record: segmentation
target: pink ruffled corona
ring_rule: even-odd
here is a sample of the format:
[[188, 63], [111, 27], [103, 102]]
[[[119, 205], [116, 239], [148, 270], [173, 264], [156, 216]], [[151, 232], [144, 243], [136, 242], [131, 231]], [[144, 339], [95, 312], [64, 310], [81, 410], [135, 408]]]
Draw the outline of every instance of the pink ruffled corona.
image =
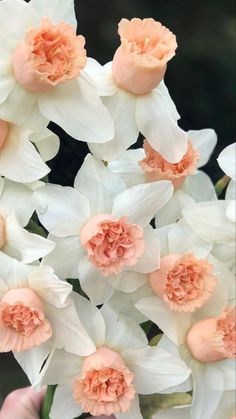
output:
[[236, 335], [235, 312], [235, 307], [228, 307], [224, 309], [219, 317], [208, 318], [197, 322], [190, 330], [187, 336], [187, 343], [195, 359], [205, 363], [210, 363], [220, 361], [229, 358], [234, 358], [236, 355]]
[[86, 61], [86, 50], [84, 49], [85, 41], [83, 36], [76, 36], [76, 32], [72, 26], [62, 21], [54, 26], [48, 18], [43, 18], [40, 27], [30, 30], [26, 35], [24, 41], [18, 44], [13, 55], [13, 67], [16, 79], [23, 87], [32, 92], [44, 92], [55, 86], [68, 80], [78, 78], [81, 70], [85, 67]]
[[40, 345], [49, 339], [52, 334], [52, 329], [50, 324], [43, 314], [44, 306], [41, 300], [35, 292], [27, 288], [20, 288], [7, 291], [3, 297], [0, 304], [0, 352], [14, 351], [19, 352], [27, 350]]
[[105, 276], [116, 274], [122, 271], [125, 266], [133, 266], [143, 254], [145, 249], [145, 245], [143, 237], [143, 231], [142, 227], [136, 224], [131, 224], [127, 222], [127, 217], [122, 217], [118, 219], [109, 214], [103, 214], [92, 217], [83, 228], [81, 234], [81, 241], [87, 250], [89, 259], [93, 265], [97, 267], [102, 273]]
[[73, 396], [75, 401], [82, 406], [83, 412], [87, 412], [94, 416], [105, 415], [109, 415], [120, 412], [124, 413], [128, 411], [135, 396], [135, 391], [133, 383], [133, 375], [125, 365], [123, 360], [119, 354], [105, 347], [101, 347], [93, 354], [85, 358], [82, 367], [81, 376], [75, 379], [73, 383]]
[[0, 215], [0, 251], [3, 248], [6, 240], [5, 227], [5, 223], [2, 217]]
[[119, 24], [118, 32], [120, 36], [121, 44], [114, 56], [112, 64], [112, 69], [114, 80], [118, 86], [136, 95], [140, 95], [149, 93], [160, 83], [164, 76], [168, 61], [175, 55], [175, 51], [177, 47], [176, 38], [171, 31], [151, 18], [142, 20], [138, 18], [135, 18], [130, 21], [123, 18]]
[[168, 305], [171, 310], [187, 312], [193, 312], [204, 304], [211, 296], [216, 286], [217, 279], [215, 275], [212, 274], [212, 266], [204, 259], [197, 259], [191, 254], [180, 255], [173, 254], [162, 257], [160, 263], [160, 269], [153, 272], [149, 275], [149, 281], [151, 286], [155, 293], [159, 295]]
[[196, 169], [198, 160], [200, 156], [193, 146], [190, 140], [188, 142], [188, 147], [187, 151], [181, 160], [177, 163], [171, 163], [164, 159], [161, 154], [154, 150], [150, 145], [146, 139], [144, 142], [144, 148], [146, 156], [143, 160], [139, 162], [140, 166], [144, 170], [147, 180], [150, 182], [158, 180], [168, 180], [172, 181], [174, 188], [177, 189], [181, 187], [185, 180], [188, 175], [193, 173]]
[[8, 133], [9, 129], [8, 124], [7, 122], [0, 119], [0, 152], [2, 148], [3, 149], [4, 146], [6, 142], [8, 135]]

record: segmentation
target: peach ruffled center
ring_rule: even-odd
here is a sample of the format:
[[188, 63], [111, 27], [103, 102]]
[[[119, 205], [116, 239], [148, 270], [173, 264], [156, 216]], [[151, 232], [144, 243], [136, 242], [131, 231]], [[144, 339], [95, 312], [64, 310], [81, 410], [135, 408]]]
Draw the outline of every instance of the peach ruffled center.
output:
[[90, 219], [83, 228], [81, 234], [81, 241], [87, 250], [89, 259], [93, 265], [97, 267], [105, 277], [112, 274], [117, 274], [122, 271], [125, 266], [134, 266], [145, 250], [145, 246], [142, 227], [136, 224], [131, 224], [127, 222], [127, 217], [122, 217], [118, 219], [108, 214], [101, 214]]
[[217, 278], [212, 273], [212, 266], [204, 259], [197, 259], [191, 254], [186, 254], [182, 256], [173, 254], [162, 258], [160, 264], [160, 269], [150, 274], [149, 279], [150, 284], [153, 289], [168, 305], [172, 310], [188, 312], [192, 312], [201, 307], [210, 297], [215, 289]]
[[126, 367], [121, 356], [107, 348], [99, 348], [96, 352], [85, 359], [82, 369], [82, 377], [76, 378], [73, 384], [73, 395], [76, 402], [81, 404], [84, 412], [88, 412], [94, 416], [103, 414], [110, 415], [119, 412], [125, 413], [129, 410], [131, 403], [135, 396], [135, 391], [133, 383], [132, 385], [133, 375]]
[[220, 361], [229, 358], [234, 358], [236, 355], [236, 336], [235, 313], [235, 307], [226, 307], [219, 317], [208, 318], [197, 322], [192, 327], [188, 333], [187, 338], [187, 344], [196, 360], [206, 363], [211, 363]]
[[85, 41], [83, 36], [76, 36], [76, 32], [72, 26], [62, 21], [54, 26], [48, 18], [43, 18], [40, 27], [33, 29], [26, 34], [24, 41], [17, 45], [16, 49], [13, 56], [13, 66], [16, 79], [25, 88], [33, 92], [42, 92], [46, 91], [52, 87], [69, 80], [75, 79], [79, 76], [81, 69], [85, 68], [86, 60], [86, 50], [84, 49]]
[[177, 47], [176, 38], [168, 29], [152, 19], [143, 19], [135, 18], [130, 21], [123, 18], [119, 24], [119, 33], [121, 42], [121, 46], [117, 50], [113, 58], [112, 67], [113, 76], [116, 83], [120, 87], [129, 91], [134, 94], [139, 95], [150, 93], [160, 82], [163, 79], [166, 69], [167, 62], [175, 55], [175, 51]]
[[8, 124], [7, 122], [0, 119], [0, 152], [2, 148], [3, 149], [4, 146], [6, 142], [8, 135], [9, 129]]
[[193, 146], [190, 140], [188, 142], [188, 147], [187, 151], [181, 160], [177, 163], [171, 163], [164, 159], [161, 154], [154, 150], [150, 145], [146, 139], [144, 142], [144, 148], [146, 156], [143, 160], [139, 162], [140, 166], [144, 170], [146, 177], [148, 181], [165, 180], [171, 180], [175, 188], [176, 189], [180, 188], [184, 182], [186, 177], [191, 174], [196, 170], [197, 162], [200, 156]]
[[10, 350], [17, 351], [22, 351], [40, 345], [51, 337], [52, 331], [50, 324], [45, 317], [43, 310], [44, 310], [44, 306], [42, 302], [35, 292], [27, 288], [22, 288], [18, 289], [12, 289], [5, 294], [0, 304], [0, 346], [2, 353]]
[[2, 217], [0, 215], [0, 250], [4, 247], [6, 240], [5, 227], [5, 223]]

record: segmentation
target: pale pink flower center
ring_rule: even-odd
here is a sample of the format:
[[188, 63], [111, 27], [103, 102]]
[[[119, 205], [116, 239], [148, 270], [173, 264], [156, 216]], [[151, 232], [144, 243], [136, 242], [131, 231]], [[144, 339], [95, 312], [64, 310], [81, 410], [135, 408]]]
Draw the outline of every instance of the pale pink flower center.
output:
[[5, 227], [5, 223], [2, 217], [0, 215], [0, 251], [3, 248], [6, 240]]
[[101, 214], [90, 219], [84, 227], [81, 233], [81, 242], [86, 248], [89, 256], [89, 260], [99, 269], [102, 271], [103, 275], [107, 276], [111, 274], [116, 274], [122, 271], [125, 266], [132, 266], [136, 263], [143, 253], [145, 249], [145, 245], [143, 237], [143, 231], [142, 227], [136, 224], [131, 224], [127, 222], [127, 217], [122, 217], [118, 219], [108, 214]]
[[212, 273], [212, 266], [204, 259], [197, 259], [191, 254], [186, 254], [181, 257], [180, 255], [169, 255], [161, 258], [160, 269], [150, 274], [149, 278], [150, 284], [153, 289], [169, 306], [172, 310], [183, 311], [195, 311], [195, 309], [201, 307], [206, 300], [210, 298], [215, 288], [217, 278]]
[[236, 355], [236, 336], [235, 311], [235, 307], [226, 307], [222, 312], [220, 316], [218, 317], [207, 318], [194, 324], [188, 333], [187, 338], [187, 343], [194, 357], [198, 360], [205, 363], [211, 363], [220, 361], [229, 358], [234, 358]]
[[133, 378], [133, 374], [128, 370], [119, 354], [107, 348], [99, 348], [96, 352], [85, 359], [82, 369], [82, 376], [75, 379], [73, 386], [73, 396], [77, 403], [81, 404], [84, 412], [88, 412], [93, 415], [99, 415], [103, 414], [110, 415], [113, 413], [121, 412], [123, 413], [128, 411], [135, 394], [134, 385], [132, 384]]
[[51, 87], [63, 82], [77, 78], [84, 67], [86, 63], [86, 50], [84, 49], [85, 41], [83, 36], [76, 36], [76, 32], [72, 26], [62, 21], [54, 26], [48, 18], [43, 18], [40, 27], [33, 29], [26, 34], [24, 41], [17, 45], [13, 58], [13, 65], [14, 71], [17, 81], [27, 89], [33, 92], [41, 92], [46, 91]]
[[2, 320], [5, 325], [6, 326], [11, 328], [22, 335], [29, 336], [34, 332], [37, 327], [43, 323], [44, 319], [44, 314], [40, 310], [31, 308], [24, 306], [21, 302], [16, 304], [12, 305], [5, 304], [2, 309]]
[[4, 146], [6, 142], [8, 136], [9, 128], [7, 122], [0, 119], [0, 150], [3, 149]]
[[154, 150], [150, 145], [146, 139], [144, 142], [144, 148], [146, 156], [143, 160], [139, 162], [141, 168], [145, 171], [146, 177], [148, 181], [165, 180], [171, 180], [175, 188], [176, 189], [181, 187], [187, 175], [192, 174], [196, 170], [197, 162], [200, 156], [193, 146], [190, 140], [188, 142], [188, 147], [187, 151], [181, 160], [177, 163], [171, 163], [162, 157], [161, 154]]

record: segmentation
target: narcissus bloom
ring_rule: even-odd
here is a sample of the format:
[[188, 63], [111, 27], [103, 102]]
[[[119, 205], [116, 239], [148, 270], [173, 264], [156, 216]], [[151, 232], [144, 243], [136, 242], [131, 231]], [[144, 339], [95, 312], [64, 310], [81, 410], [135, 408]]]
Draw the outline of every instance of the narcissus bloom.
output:
[[[208, 175], [198, 169], [207, 163], [216, 144], [217, 138], [215, 131], [211, 129], [203, 129], [198, 131], [192, 130], [187, 132], [188, 142], [188, 147], [187, 151], [180, 161], [176, 163], [170, 163], [158, 152], [149, 144], [148, 139], [145, 139], [143, 147], [139, 149], [126, 151], [119, 159], [109, 163], [109, 168], [121, 177], [128, 187], [141, 183], [159, 180], [170, 180], [173, 184], [175, 191], [171, 199], [158, 212], [156, 219], [156, 225], [159, 227], [175, 222], [181, 218], [181, 210], [186, 206], [197, 201], [217, 199], [213, 184]], [[204, 183], [204, 188], [201, 187]]]
[[143, 184], [127, 189], [122, 180], [114, 174], [101, 162], [89, 154], [85, 160], [75, 179], [75, 188], [47, 185], [36, 190], [34, 194], [34, 200], [40, 221], [50, 233], [49, 237], [56, 243], [55, 251], [42, 262], [53, 266], [58, 275], [63, 278], [79, 278], [83, 289], [94, 303], [101, 304], [111, 297], [115, 289], [131, 292], [144, 285], [147, 280], [147, 274], [158, 268], [159, 264], [159, 241], [157, 232], [149, 224], [155, 213], [171, 196], [173, 192], [173, 187], [170, 181], [163, 181]]
[[94, 81], [94, 85], [101, 96], [113, 119], [115, 128], [115, 134], [112, 140], [103, 145], [90, 144], [90, 149], [94, 155], [104, 160], [109, 161], [119, 158], [125, 150], [137, 141], [139, 131], [148, 139], [152, 147], [171, 163], [176, 163], [181, 159], [187, 150], [187, 137], [185, 132], [179, 127], [177, 122], [180, 117], [165, 85], [163, 79], [168, 61], [173, 57], [177, 46], [175, 36], [166, 28], [152, 19], [134, 19], [129, 20], [123, 18], [119, 24], [119, 32], [121, 43], [114, 56], [113, 61], [102, 67], [94, 60], [89, 60], [85, 70]]
[[125, 316], [119, 316], [105, 304], [100, 311], [87, 300], [77, 294], [75, 299], [78, 312], [82, 311], [84, 317], [82, 321], [97, 348], [91, 355], [83, 357], [76, 356], [62, 350], [57, 350], [51, 353], [39, 377], [39, 384], [58, 384], [54, 397], [50, 418], [55, 419], [61, 416], [66, 419], [72, 419], [85, 412], [94, 416], [114, 414], [116, 419], [141, 419], [142, 415], [139, 407], [138, 394], [151, 394], [177, 385], [187, 380], [189, 375], [189, 370], [182, 361], [174, 356], [169, 356], [168, 351], [161, 350], [157, 347], [149, 347], [145, 334], [135, 321]]
[[6, 121], [0, 120], [0, 175], [16, 182], [28, 183], [40, 179], [49, 173], [50, 169], [44, 162], [53, 158], [57, 154], [59, 147], [59, 138], [48, 129], [44, 129], [41, 134], [36, 134], [31, 130], [15, 125]]
[[236, 197], [236, 142], [226, 147], [220, 154], [217, 160], [221, 168], [231, 179], [228, 185], [225, 196], [225, 200], [233, 200], [229, 204], [227, 208], [226, 214], [228, 219], [235, 222], [236, 220], [236, 205], [235, 201]]
[[54, 273], [52, 268], [48, 266], [39, 267], [20, 263], [6, 255], [0, 253], [0, 352], [12, 351], [32, 382], [36, 379], [44, 361], [53, 347], [65, 348], [79, 355], [88, 355], [94, 351], [94, 345], [82, 325], [75, 310], [72, 298], [72, 286], [66, 282], [60, 280]]
[[38, 132], [45, 128], [50, 120], [58, 124], [73, 137], [84, 141], [103, 142], [110, 140], [114, 134], [113, 124], [107, 111], [88, 79], [83, 73], [86, 62], [85, 40], [82, 35], [76, 36], [76, 22], [74, 8], [74, 2], [70, 0], [63, 2], [58, 6], [58, 0], [47, 1], [32, 0], [28, 3], [22, 0], [4, 0], [0, 2], [1, 46], [0, 92], [0, 118], [7, 121], [28, 127]]

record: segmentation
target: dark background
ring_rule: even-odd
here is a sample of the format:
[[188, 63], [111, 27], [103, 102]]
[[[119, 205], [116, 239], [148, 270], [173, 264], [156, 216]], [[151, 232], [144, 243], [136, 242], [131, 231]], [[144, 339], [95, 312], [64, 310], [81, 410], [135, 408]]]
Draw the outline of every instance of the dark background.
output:
[[[196, 1], [188, 0], [97, 0], [76, 0], [76, 10], [78, 21], [78, 33], [85, 35], [88, 55], [103, 63], [111, 60], [115, 50], [119, 44], [119, 38], [117, 32], [117, 26], [121, 18], [143, 17], [152, 17], [166, 26], [176, 34], [178, 45], [177, 53], [168, 66], [168, 70], [165, 79], [166, 84], [182, 118], [179, 125], [186, 130], [191, 129], [214, 128], [218, 135], [218, 144], [213, 157], [217, 157], [220, 151], [228, 144], [235, 140], [235, 19], [235, 3], [231, 0], [200, 0]], [[61, 136], [61, 148], [59, 154], [50, 164], [52, 171], [49, 181], [65, 185], [72, 185], [75, 176], [88, 150], [86, 144], [69, 138], [62, 130], [51, 124], [51, 128]], [[26, 383], [24, 375], [13, 361], [11, 355], [0, 354], [0, 399], [13, 389]], [[223, 174], [214, 160], [205, 169], [215, 182]]]

